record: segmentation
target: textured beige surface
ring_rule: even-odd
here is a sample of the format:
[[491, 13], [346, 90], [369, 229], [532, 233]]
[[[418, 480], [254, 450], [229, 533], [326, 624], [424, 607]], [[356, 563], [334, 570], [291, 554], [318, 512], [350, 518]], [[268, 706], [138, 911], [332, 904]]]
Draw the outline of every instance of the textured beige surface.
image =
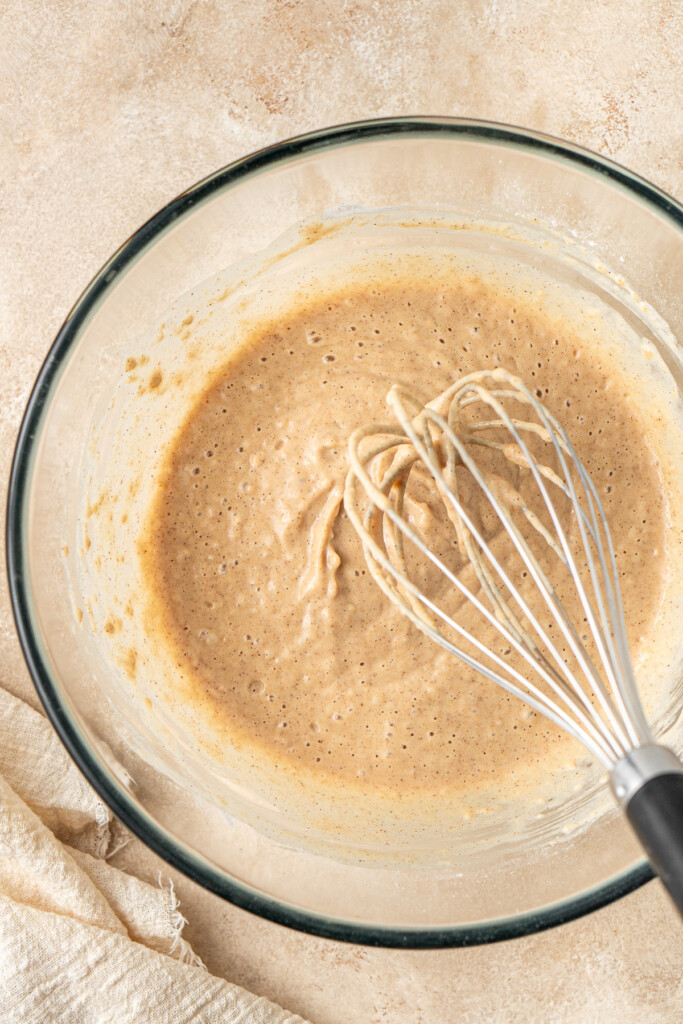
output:
[[[0, 0], [0, 394], [0, 477], [5, 479], [22, 407], [45, 351], [74, 299], [108, 255], [147, 217], [184, 187], [240, 154], [296, 132], [354, 118], [403, 113], [455, 114], [513, 122], [565, 136], [620, 160], [679, 197], [683, 196], [682, 9], [674, 0], [574, 0], [562, 5], [552, 0], [400, 0], [348, 3], [341, 0], [199, 2]], [[675, 1024], [683, 1019], [683, 930], [656, 882], [593, 916], [529, 939], [474, 949], [419, 953], [352, 948], [289, 932], [227, 906], [172, 872], [190, 924], [187, 935], [211, 969], [322, 1024], [387, 1021], [416, 1024]], [[3, 580], [0, 596], [0, 681], [35, 702], [15, 637]], [[117, 863], [153, 880], [161, 863], [134, 841], [118, 855]]]

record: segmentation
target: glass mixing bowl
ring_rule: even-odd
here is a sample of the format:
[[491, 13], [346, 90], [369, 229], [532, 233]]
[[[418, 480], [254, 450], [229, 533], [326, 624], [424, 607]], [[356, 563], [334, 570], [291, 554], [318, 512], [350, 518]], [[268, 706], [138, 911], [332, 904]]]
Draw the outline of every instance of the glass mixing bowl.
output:
[[[247, 825], [251, 794], [237, 791], [220, 807], [171, 745], [154, 744], [131, 708], [121, 700], [116, 665], [104, 663], [95, 630], [74, 615], [74, 580], [83, 539], [79, 511], [96, 418], [116, 386], [132, 341], [151, 332], [174, 301], [226, 267], [248, 263], [298, 224], [335, 212], [406, 208], [457, 216], [464, 222], [495, 222], [532, 232], [541, 226], [577, 248], [564, 271], [587, 283], [595, 268], [611, 267], [615, 306], [624, 280], [639, 298], [622, 306], [630, 322], [656, 345], [680, 387], [682, 365], [645, 304], [657, 311], [676, 336], [683, 337], [683, 209], [657, 188], [603, 158], [551, 138], [502, 125], [438, 118], [365, 122], [312, 133], [260, 151], [212, 175], [172, 201], [117, 251], [78, 300], [51, 348], [32, 393], [20, 431], [10, 482], [7, 535], [8, 568], [14, 613], [25, 656], [46, 712], [80, 769], [122, 822], [163, 858], [208, 889], [246, 909], [283, 924], [328, 937], [367, 944], [430, 947], [484, 943], [525, 934], [564, 922], [612, 901], [653, 877], [651, 871], [617, 812], [601, 814], [591, 825], [555, 843], [488, 841], [474, 857], [465, 853], [438, 861], [380, 863], [365, 855], [336, 857], [331, 849], [303, 849], [287, 839], [287, 808], [279, 808], [281, 831]], [[682, 703], [679, 689], [671, 721]], [[530, 258], [543, 263], [538, 246]]]

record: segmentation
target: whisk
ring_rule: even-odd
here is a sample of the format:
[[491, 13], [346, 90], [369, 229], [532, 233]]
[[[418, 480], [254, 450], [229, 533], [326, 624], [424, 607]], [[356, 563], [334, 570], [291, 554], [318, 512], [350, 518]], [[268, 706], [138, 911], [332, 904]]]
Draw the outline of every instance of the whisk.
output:
[[[349, 441], [350, 470], [345, 484], [344, 507], [361, 540], [369, 572], [388, 598], [423, 632], [443, 648], [571, 734], [607, 768], [612, 792], [677, 906], [683, 915], [683, 766], [673, 751], [655, 742], [640, 704], [629, 650], [615, 554], [605, 513], [597, 489], [560, 423], [521, 380], [501, 367], [464, 376], [436, 399], [425, 405], [403, 387], [394, 386], [386, 398], [397, 419], [395, 424], [374, 424], [355, 430]], [[453, 529], [455, 544], [434, 550], [412, 509], [418, 506], [412, 488], [428, 484], [442, 514], [439, 525]], [[448, 611], [449, 595], [476, 608], [485, 635], [471, 631], [458, 612]], [[581, 622], [572, 621], [558, 593], [560, 589], [582, 608]], [[506, 554], [491, 539], [501, 526], [511, 543]], [[489, 519], [485, 530], [480, 506], [483, 497]], [[458, 566], [448, 550], [457, 552]]]

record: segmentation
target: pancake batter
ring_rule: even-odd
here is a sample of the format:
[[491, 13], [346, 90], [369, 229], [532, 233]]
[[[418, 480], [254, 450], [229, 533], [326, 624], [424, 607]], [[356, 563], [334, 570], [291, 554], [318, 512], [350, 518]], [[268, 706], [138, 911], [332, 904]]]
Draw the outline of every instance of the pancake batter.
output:
[[153, 618], [185, 676], [192, 679], [197, 700], [209, 703], [235, 746], [251, 749], [276, 767], [312, 777], [317, 784], [389, 795], [467, 791], [519, 783], [581, 754], [578, 745], [552, 725], [436, 647], [391, 606], [367, 572], [361, 546], [341, 506], [349, 435], [358, 425], [388, 419], [384, 399], [391, 383], [403, 383], [429, 400], [465, 373], [500, 365], [541, 389], [544, 402], [565, 426], [603, 499], [617, 554], [633, 657], [651, 640], [662, 596], [667, 544], [666, 504], [657, 460], [622, 379], [611, 376], [596, 339], [550, 317], [521, 294], [469, 274], [441, 276], [426, 272], [380, 283], [356, 282], [332, 294], [314, 295], [275, 322], [264, 324], [210, 383], [172, 443], [140, 546]]

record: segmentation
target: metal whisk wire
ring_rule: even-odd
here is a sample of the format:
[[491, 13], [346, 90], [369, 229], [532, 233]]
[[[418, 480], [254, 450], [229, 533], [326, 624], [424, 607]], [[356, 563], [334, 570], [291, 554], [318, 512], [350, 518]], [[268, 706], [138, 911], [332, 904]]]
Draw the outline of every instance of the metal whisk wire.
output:
[[[631, 749], [653, 741], [639, 702], [629, 652], [615, 556], [603, 507], [594, 485], [561, 425], [523, 382], [502, 368], [466, 376], [426, 406], [401, 387], [393, 387], [387, 398], [399, 425], [375, 424], [355, 431], [349, 442], [351, 468], [346, 481], [344, 506], [362, 541], [369, 570], [383, 591], [420, 629], [447, 650], [575, 736], [609, 769]], [[599, 656], [602, 673], [597, 668], [545, 572], [491, 478], [472, 456], [477, 447], [492, 450], [530, 473], [552, 525], [550, 530], [518, 494], [516, 508], [570, 575]], [[455, 529], [460, 552], [474, 569], [482, 594], [472, 591], [438, 556], [405, 517], [406, 490], [412, 473], [426, 469]], [[567, 659], [481, 533], [460, 493], [456, 470], [464, 469], [482, 492], [539, 591], [544, 605], [573, 655], [575, 665]], [[408, 539], [524, 660], [531, 673], [519, 671], [451, 616], [409, 577], [403, 540]], [[588, 578], [584, 579], [549, 488], [559, 489], [570, 502]], [[536, 459], [527, 442], [533, 435], [554, 451], [559, 471]], [[490, 411], [487, 419], [464, 425], [461, 415], [478, 404]], [[513, 417], [505, 406], [512, 401], [534, 413], [535, 420]], [[444, 630], [454, 633], [477, 651], [476, 657], [452, 641]], [[359, 483], [368, 500], [364, 512], [359, 512]], [[505, 442], [486, 435], [503, 430], [510, 436]]]

